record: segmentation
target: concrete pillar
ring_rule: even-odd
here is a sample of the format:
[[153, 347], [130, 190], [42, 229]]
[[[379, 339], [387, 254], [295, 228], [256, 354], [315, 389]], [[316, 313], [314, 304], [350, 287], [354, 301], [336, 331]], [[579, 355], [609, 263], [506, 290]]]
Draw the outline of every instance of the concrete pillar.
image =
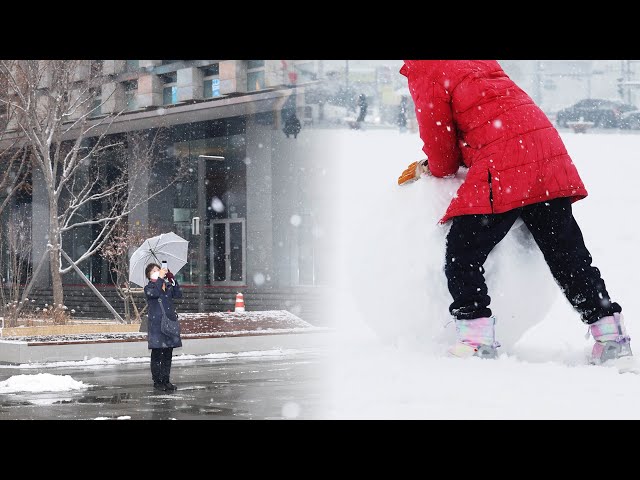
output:
[[76, 64], [73, 73], [73, 81], [81, 81], [89, 79], [91, 70], [91, 60], [79, 60]]
[[125, 71], [126, 65], [126, 60], [103, 60], [103, 75], [116, 75]]
[[38, 88], [50, 88], [52, 81], [52, 70], [53, 69], [49, 68], [50, 63], [46, 61], [41, 61], [39, 64], [39, 68], [43, 70], [38, 82]]
[[284, 84], [283, 79], [287, 76], [283, 77], [283, 70], [281, 60], [265, 60], [265, 84], [267, 88], [279, 86]]
[[161, 105], [163, 104], [163, 83], [158, 75], [149, 74], [139, 76], [138, 80], [137, 103], [138, 107], [143, 108], [148, 106]]
[[125, 97], [124, 86], [120, 83], [113, 82], [109, 83], [102, 84], [101, 96], [102, 102], [104, 102], [101, 108], [101, 113], [105, 114], [117, 112], [125, 108]]
[[298, 142], [292, 138], [287, 139], [283, 132], [279, 129], [270, 131], [272, 138], [272, 165], [273, 179], [272, 183], [274, 262], [274, 275], [277, 285], [284, 287], [298, 284], [298, 271], [299, 247], [298, 237], [299, 229], [303, 218], [302, 205], [298, 196], [298, 170], [295, 164]]
[[223, 95], [233, 93], [247, 93], [247, 76], [246, 61], [240, 60], [227, 60], [219, 62], [220, 93]]
[[323, 159], [331, 145], [320, 145], [311, 129], [303, 129], [296, 139], [286, 137], [280, 128], [271, 130], [273, 214], [274, 274], [278, 285], [283, 287], [312, 284], [316, 275], [317, 267], [326, 255], [326, 249], [319, 244], [326, 242], [327, 227], [322, 225], [328, 218], [325, 211], [318, 210], [323, 206], [318, 197], [327, 190], [326, 183], [322, 189], [318, 179], [322, 178], [321, 167], [325, 164]]
[[43, 95], [36, 98], [36, 108], [37, 116], [41, 121], [48, 116], [51, 100], [49, 96]]
[[[246, 149], [247, 219], [246, 223], [247, 247], [246, 257], [247, 267], [247, 285], [252, 286], [270, 286], [274, 280], [273, 263], [274, 250], [272, 197], [273, 199], [272, 172], [271, 139], [271, 127], [256, 123], [253, 117], [249, 117], [247, 121], [246, 136]], [[265, 278], [264, 283], [255, 284], [255, 278]]]
[[[32, 260], [34, 269], [36, 268], [45, 250], [48, 242], [49, 226], [49, 205], [47, 191], [44, 178], [40, 169], [34, 163], [32, 175]], [[49, 257], [47, 255], [41, 268], [39, 275], [34, 284], [36, 287], [45, 288], [50, 286], [51, 277], [49, 265]]]
[[203, 71], [197, 68], [185, 68], [177, 71], [178, 101], [198, 100], [203, 98]]

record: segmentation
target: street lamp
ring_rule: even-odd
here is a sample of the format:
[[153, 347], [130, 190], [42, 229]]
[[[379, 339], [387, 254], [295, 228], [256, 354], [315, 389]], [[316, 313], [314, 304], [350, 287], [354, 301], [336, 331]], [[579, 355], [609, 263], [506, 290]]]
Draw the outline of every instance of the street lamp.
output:
[[[221, 156], [205, 155], [198, 155], [198, 213], [201, 223], [206, 217], [206, 203], [205, 180], [206, 173], [205, 160], [211, 160], [224, 161], [225, 157]], [[198, 310], [200, 313], [204, 312], [204, 300], [205, 262], [205, 253], [206, 241], [204, 233], [205, 229], [203, 224], [201, 230], [199, 227], [199, 241], [198, 258], [199, 266], [198, 299]]]

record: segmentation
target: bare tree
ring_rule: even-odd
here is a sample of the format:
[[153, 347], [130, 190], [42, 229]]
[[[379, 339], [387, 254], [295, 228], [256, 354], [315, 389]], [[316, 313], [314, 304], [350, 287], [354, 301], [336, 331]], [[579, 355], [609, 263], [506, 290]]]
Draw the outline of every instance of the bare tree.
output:
[[[16, 139], [7, 139], [14, 117], [15, 109], [11, 108], [8, 96], [9, 89], [7, 76], [0, 75], [0, 219], [3, 212], [17, 190], [25, 187], [25, 180], [29, 170], [30, 161], [27, 148], [20, 148]], [[14, 61], [6, 61], [8, 66], [12, 65]]]
[[[11, 212], [11, 219], [3, 214], [17, 192], [23, 191], [28, 194], [31, 186], [27, 179], [30, 169], [30, 161], [27, 148], [20, 147], [16, 139], [9, 139], [12, 121], [14, 117], [14, 111], [10, 106], [8, 100], [8, 80], [6, 76], [0, 75], [0, 312], [4, 312], [7, 326], [15, 326], [16, 322], [15, 308], [19, 303], [19, 295], [21, 286], [28, 282], [31, 271], [30, 266], [31, 242], [30, 229], [25, 218], [19, 218], [15, 216], [16, 212]], [[7, 61], [8, 65], [13, 61]]]
[[0, 308], [6, 321], [5, 326], [12, 327], [17, 326], [17, 320], [19, 309], [21, 288], [29, 281], [31, 273], [30, 263], [32, 246], [31, 242], [30, 221], [23, 216], [14, 215], [12, 219], [3, 226], [3, 230], [0, 240]]
[[[62, 275], [74, 269], [71, 264], [63, 268], [61, 260], [63, 234], [81, 227], [92, 226], [94, 230], [92, 242], [85, 252], [72, 262], [77, 266], [97, 252], [121, 220], [135, 208], [158, 194], [180, 178], [181, 168], [172, 180], [152, 191], [132, 193], [129, 187], [141, 175], [147, 175], [155, 161], [159, 159], [157, 141], [162, 129], [146, 135], [138, 134], [129, 136], [138, 148], [135, 162], [128, 161], [124, 141], [114, 141], [108, 134], [112, 123], [123, 111], [94, 118], [96, 112], [109, 98], [104, 98], [97, 104], [103, 74], [84, 60], [23, 60], [14, 62], [0, 61], [0, 74], [7, 77], [9, 106], [15, 113], [15, 122], [21, 138], [29, 148], [35, 166], [42, 174], [49, 203], [49, 229], [48, 245], [54, 304], [57, 309], [63, 306], [63, 294]], [[93, 215], [90, 206], [101, 203], [101, 214]]]
[[[107, 241], [101, 246], [101, 254], [109, 263], [109, 271], [119, 297], [123, 300], [125, 308], [125, 319], [127, 323], [132, 323], [132, 316], [129, 306], [133, 307], [133, 313], [136, 321], [141, 321], [141, 313], [137, 306], [129, 277], [129, 253], [131, 249], [139, 246], [148, 238], [160, 234], [150, 227], [147, 231], [130, 231], [124, 223], [120, 223], [116, 228]], [[146, 300], [143, 306], [143, 310], [146, 306]]]

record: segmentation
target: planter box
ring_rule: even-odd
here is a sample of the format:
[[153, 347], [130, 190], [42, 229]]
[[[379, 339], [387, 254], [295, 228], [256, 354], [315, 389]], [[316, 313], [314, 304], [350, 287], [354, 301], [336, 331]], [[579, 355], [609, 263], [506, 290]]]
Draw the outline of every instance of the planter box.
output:
[[[314, 327], [287, 311], [258, 311], [241, 313], [228, 313], [180, 314], [183, 347], [173, 350], [176, 355], [187, 354], [198, 355], [279, 349], [302, 349], [328, 346], [331, 329], [324, 327]], [[149, 357], [146, 332], [139, 332], [140, 324], [111, 324], [66, 325], [4, 329], [0, 344], [0, 363], [17, 364], [89, 360], [93, 358], [114, 358]]]
[[0, 337], [15, 337], [38, 336], [63, 335], [103, 333], [137, 332], [140, 328], [140, 324], [100, 324], [92, 323], [90, 324], [76, 324], [23, 327], [0, 328]]

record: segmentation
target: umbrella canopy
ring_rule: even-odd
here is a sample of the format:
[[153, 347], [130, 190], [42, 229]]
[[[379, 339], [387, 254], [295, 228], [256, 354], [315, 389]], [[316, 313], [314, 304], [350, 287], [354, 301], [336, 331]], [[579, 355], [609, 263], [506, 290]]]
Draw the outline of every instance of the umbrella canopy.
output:
[[149, 282], [145, 275], [145, 268], [150, 263], [157, 263], [159, 266], [163, 260], [166, 260], [170, 271], [175, 274], [187, 263], [188, 241], [172, 232], [168, 232], [148, 239], [130, 256], [129, 271], [129, 281], [143, 287]]

